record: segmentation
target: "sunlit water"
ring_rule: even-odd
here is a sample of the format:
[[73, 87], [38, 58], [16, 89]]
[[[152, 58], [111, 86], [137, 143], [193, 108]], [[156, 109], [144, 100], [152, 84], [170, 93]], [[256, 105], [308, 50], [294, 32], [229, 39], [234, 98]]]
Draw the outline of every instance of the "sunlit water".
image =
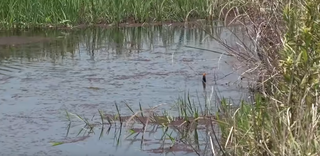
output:
[[[199, 29], [188, 29], [181, 27], [162, 26], [164, 27], [109, 29], [93, 29], [73, 31], [26, 32], [15, 34], [6, 33], [1, 36], [21, 36], [11, 38], [5, 46], [1, 44], [0, 53], [0, 116], [1, 120], [0, 129], [0, 155], [104, 155], [161, 155], [160, 144], [161, 131], [149, 134], [149, 139], [141, 149], [140, 140], [132, 142], [124, 136], [120, 137], [120, 145], [116, 147], [117, 141], [114, 135], [118, 135], [119, 130], [112, 129], [107, 135], [105, 127], [104, 136], [100, 138], [100, 130], [89, 136], [76, 136], [81, 128], [79, 124], [70, 128], [70, 133], [66, 139], [68, 122], [65, 116], [64, 110], [82, 115], [90, 119], [94, 115], [98, 116], [98, 109], [102, 110], [107, 114], [116, 114], [115, 104], [118, 104], [123, 115], [133, 115], [126, 105], [130, 106], [134, 110], [139, 110], [139, 102], [145, 109], [162, 104], [161, 109], [169, 110], [179, 97], [183, 96], [187, 93], [196, 101], [204, 102], [202, 83], [201, 84], [202, 73], [207, 72], [207, 91], [210, 95], [212, 87], [219, 90], [219, 95], [236, 101], [242, 97], [243, 90], [239, 89], [237, 81], [239, 78], [237, 73], [229, 74], [234, 71], [229, 64], [233, 60], [228, 56], [195, 48], [185, 47], [188, 46], [224, 52], [224, 48]], [[238, 28], [227, 28], [220, 27], [212, 29], [215, 36], [235, 44], [235, 39], [229, 29], [236, 32]], [[49, 143], [69, 139], [78, 139], [80, 140], [58, 146], [53, 146]], [[171, 155], [197, 155], [184, 147]], [[16, 38], [30, 41], [35, 40], [36, 43], [22, 44], [15, 43]], [[38, 39], [41, 37], [50, 37], [51, 41]], [[173, 115], [178, 112], [172, 110]], [[25, 38], [32, 35], [34, 38]], [[122, 133], [127, 133], [124, 129]]]

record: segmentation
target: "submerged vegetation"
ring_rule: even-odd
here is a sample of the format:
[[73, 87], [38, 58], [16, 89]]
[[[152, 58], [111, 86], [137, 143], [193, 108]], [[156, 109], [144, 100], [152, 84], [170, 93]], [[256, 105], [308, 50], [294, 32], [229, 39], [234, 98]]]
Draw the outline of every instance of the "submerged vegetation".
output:
[[185, 97], [178, 100], [171, 110], [178, 111], [178, 117], [172, 116], [169, 111], [159, 112], [159, 109], [166, 105], [157, 105], [151, 108], [147, 109], [142, 108], [141, 103], [139, 106], [140, 110], [136, 112], [127, 104], [126, 106], [127, 110], [131, 111], [132, 115], [123, 115], [117, 103], [115, 105], [115, 114], [105, 114], [103, 110], [98, 110], [96, 117], [93, 116], [90, 120], [78, 114], [74, 114], [67, 111], [63, 112], [69, 122], [66, 134], [66, 137], [70, 135], [71, 128], [77, 123], [75, 119], [82, 122], [81, 125], [83, 125], [76, 134], [79, 139], [68, 140], [63, 140], [52, 142], [53, 146], [61, 145], [67, 143], [72, 143], [82, 141], [91, 134], [98, 132], [99, 138], [100, 140], [104, 134], [114, 136], [114, 141], [116, 145], [120, 145], [122, 137], [125, 141], [139, 142], [141, 150], [146, 150], [145, 146], [154, 140], [159, 140], [159, 146], [153, 146], [146, 151], [153, 153], [195, 152], [198, 155], [211, 155], [213, 148], [219, 147], [219, 142], [210, 145], [211, 140], [217, 139], [219, 137], [214, 133], [210, 134], [210, 138], [201, 136], [208, 134], [210, 130], [219, 130], [214, 122], [216, 117], [208, 114], [207, 109], [198, 109], [200, 106], [191, 101], [189, 96], [186, 95]]

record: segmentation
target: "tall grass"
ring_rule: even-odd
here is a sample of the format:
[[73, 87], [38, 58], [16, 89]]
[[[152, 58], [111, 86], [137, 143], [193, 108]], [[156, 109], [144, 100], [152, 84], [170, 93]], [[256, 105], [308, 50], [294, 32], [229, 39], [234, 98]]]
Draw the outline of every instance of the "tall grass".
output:
[[138, 22], [140, 23], [158, 21], [184, 21], [190, 19], [214, 17], [217, 12], [211, 11], [218, 7], [218, 1], [206, 0], [147, 0], [149, 1], [141, 0], [61, 0], [48, 1], [38, 0], [26, 0], [22, 2], [18, 0], [2, 0], [0, 6], [0, 23], [7, 28], [18, 27], [50, 26], [69, 26], [83, 24], [98, 24], [100, 23], [113, 24], [125, 22]]
[[247, 45], [240, 43], [238, 48], [229, 46], [221, 41], [239, 60], [247, 63], [249, 68], [244, 75], [258, 75], [258, 91], [255, 97], [255, 102], [252, 104], [243, 103], [236, 111], [224, 109], [223, 117], [219, 118], [223, 142], [226, 152], [231, 155], [320, 155], [320, 133], [319, 124], [320, 118], [318, 104], [319, 106], [319, 82], [320, 78], [319, 69], [320, 64], [319, 60], [320, 56], [320, 1], [314, 0], [293, 0], [289, 1], [285, 0], [271, 0], [264, 3], [248, 2], [236, 8], [245, 12], [238, 15], [236, 21], [243, 22], [246, 29], [247, 35], [251, 40], [251, 45]]

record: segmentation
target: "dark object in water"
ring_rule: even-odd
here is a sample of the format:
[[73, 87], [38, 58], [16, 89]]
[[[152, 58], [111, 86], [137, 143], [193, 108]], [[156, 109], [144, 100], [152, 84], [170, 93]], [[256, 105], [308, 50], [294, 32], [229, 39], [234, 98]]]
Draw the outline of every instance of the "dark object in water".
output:
[[206, 87], [206, 73], [203, 73], [202, 82], [204, 90]]

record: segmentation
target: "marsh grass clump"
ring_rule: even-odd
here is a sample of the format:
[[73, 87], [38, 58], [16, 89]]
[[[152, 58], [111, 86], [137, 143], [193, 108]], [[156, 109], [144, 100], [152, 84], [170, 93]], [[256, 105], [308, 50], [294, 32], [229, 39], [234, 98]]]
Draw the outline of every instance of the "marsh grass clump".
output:
[[[117, 146], [119, 146], [122, 139], [127, 140], [132, 140], [135, 142], [140, 142], [141, 149], [145, 149], [144, 145], [147, 145], [155, 141], [160, 143], [158, 148], [154, 148], [159, 144], [156, 143], [153, 150], [164, 153], [175, 152], [192, 152], [200, 156], [213, 154], [212, 153], [211, 149], [218, 149], [222, 148], [217, 141], [219, 137], [218, 130], [215, 123], [216, 117], [213, 112], [206, 107], [200, 108], [201, 106], [192, 101], [188, 93], [186, 95], [178, 99], [171, 109], [167, 109], [168, 105], [164, 104], [160, 104], [149, 108], [143, 108], [141, 104], [139, 104], [139, 110], [134, 110], [129, 104], [125, 104], [125, 107], [121, 107], [119, 104], [115, 103], [115, 114], [107, 114], [100, 110], [92, 117], [87, 118], [85, 115], [81, 115], [67, 111], [62, 112], [69, 123], [67, 127], [66, 138], [62, 140], [51, 142], [53, 146], [64, 145], [62, 144], [79, 142], [95, 134], [99, 135], [99, 139], [103, 137], [103, 135], [112, 135]], [[70, 134], [69, 133], [74, 130], [75, 125], [81, 125], [80, 129], [76, 130], [76, 133]], [[127, 113], [123, 114], [124, 109], [132, 113], [131, 115]], [[160, 111], [163, 106], [167, 108]], [[72, 137], [69, 136], [75, 134], [77, 135]]]
[[[319, 60], [320, 56], [320, 1], [312, 0], [303, 1], [299, 0], [288, 1], [284, 0], [267, 1], [263, 6], [253, 2], [247, 3], [243, 6], [253, 9], [238, 15], [234, 21], [242, 22], [247, 35], [250, 41], [250, 46], [240, 43], [240, 48], [231, 47], [224, 43], [229, 49], [231, 53], [241, 61], [245, 61], [248, 65], [248, 69], [242, 75], [257, 75], [255, 81], [259, 82], [255, 84], [259, 88], [255, 94], [255, 101], [252, 103], [242, 103], [238, 109], [234, 110], [225, 109], [223, 117], [219, 118], [222, 132], [222, 140], [226, 153], [234, 155], [319, 155], [320, 130], [319, 125], [320, 118], [318, 104], [319, 106], [319, 82], [320, 78], [319, 71], [320, 64]], [[256, 10], [254, 6], [258, 6]]]

